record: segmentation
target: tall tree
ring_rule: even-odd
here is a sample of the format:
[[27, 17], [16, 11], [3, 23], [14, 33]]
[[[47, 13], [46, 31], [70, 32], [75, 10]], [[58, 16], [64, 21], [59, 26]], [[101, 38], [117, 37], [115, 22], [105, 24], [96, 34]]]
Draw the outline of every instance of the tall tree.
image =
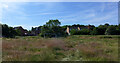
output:
[[55, 19], [57, 20], [48, 20], [50, 21], [46, 22], [46, 26], [52, 27], [55, 26], [60, 26], [61, 24], [62, 23], [58, 21], [60, 20]]
[[105, 33], [107, 35], [117, 35], [117, 30], [115, 26], [112, 25], [108, 27]]
[[17, 34], [17, 33], [14, 29], [13, 27], [9, 27], [8, 25], [4, 24], [2, 26], [2, 36], [4, 37], [8, 37], [12, 38], [16, 36]]
[[58, 36], [56, 37], [60, 36], [65, 35], [64, 29], [61, 27], [60, 26], [61, 22], [58, 21], [60, 20], [49, 20], [48, 23], [47, 21], [45, 25], [43, 25], [41, 33], [41, 36], [45, 36], [49, 37], [56, 36], [54, 37]]

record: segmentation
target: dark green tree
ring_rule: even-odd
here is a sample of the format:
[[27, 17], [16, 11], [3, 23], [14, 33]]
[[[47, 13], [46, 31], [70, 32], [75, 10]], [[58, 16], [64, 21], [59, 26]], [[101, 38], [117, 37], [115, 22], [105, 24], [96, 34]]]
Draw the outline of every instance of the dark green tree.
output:
[[61, 24], [62, 23], [58, 21], [60, 20], [55, 19], [57, 20], [49, 20], [48, 23], [47, 21], [45, 25], [51, 27], [56, 26], [60, 26]]
[[109, 25], [109, 24], [106, 23], [105, 25], [99, 25], [98, 28], [98, 35], [105, 35], [105, 32]]
[[9, 37], [9, 30], [8, 25], [4, 24], [2, 26], [2, 36], [5, 37]]
[[61, 27], [60, 26], [61, 22], [58, 21], [60, 20], [55, 19], [57, 20], [48, 20], [50, 21], [46, 22], [45, 26], [44, 24], [42, 28], [41, 27], [42, 30], [40, 34], [40, 35], [44, 37], [44, 36], [47, 37], [56, 37], [65, 36], [65, 32], [63, 28]]
[[72, 31], [71, 29], [71, 33], [70, 31], [71, 35], [89, 35], [90, 33], [91, 32], [87, 29], [85, 29], [79, 30], [73, 29]]
[[12, 38], [16, 36], [17, 34], [17, 33], [14, 29], [13, 27], [9, 27], [8, 25], [4, 24], [2, 26], [2, 35], [3, 37]]
[[115, 26], [112, 25], [108, 27], [105, 33], [107, 35], [117, 35], [117, 31], [118, 32]]
[[19, 29], [14, 30], [18, 33], [15, 35], [19, 36], [23, 36], [23, 34], [21, 30]]
[[107, 23], [105, 23], [105, 26], [109, 26], [109, 24]]
[[79, 32], [77, 30], [73, 29], [70, 31], [71, 36], [72, 35], [79, 35]]
[[91, 30], [90, 33], [92, 35], [99, 35], [98, 28], [99, 27], [95, 27], [92, 32]]

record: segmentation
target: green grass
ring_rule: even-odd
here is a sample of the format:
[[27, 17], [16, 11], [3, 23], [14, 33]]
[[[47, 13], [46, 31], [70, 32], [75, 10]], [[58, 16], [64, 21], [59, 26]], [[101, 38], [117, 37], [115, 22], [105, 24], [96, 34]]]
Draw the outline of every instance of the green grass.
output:
[[2, 47], [3, 51], [2, 60], [5, 61], [118, 61], [118, 36], [116, 35], [95, 35], [97, 36], [91, 35], [73, 35], [75, 36], [70, 36], [63, 38], [44, 38], [37, 36], [19, 37], [12, 39], [14, 38], [4, 38], [2, 39], [3, 43]]

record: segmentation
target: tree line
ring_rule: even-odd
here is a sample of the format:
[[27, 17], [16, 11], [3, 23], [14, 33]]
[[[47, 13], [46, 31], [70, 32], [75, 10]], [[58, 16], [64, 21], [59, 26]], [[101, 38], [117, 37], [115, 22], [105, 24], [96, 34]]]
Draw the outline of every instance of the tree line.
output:
[[[120, 35], [120, 25], [110, 25], [107, 23], [103, 25], [98, 25], [100, 26], [96, 27], [94, 25], [90, 25], [92, 26], [90, 29], [86, 29], [78, 30], [73, 29], [70, 31], [71, 35]], [[75, 25], [67, 25], [61, 26], [60, 27], [61, 23], [60, 21], [56, 19], [57, 20], [50, 20], [45, 24], [42, 26], [40, 26], [41, 30], [41, 34], [40, 32], [39, 36], [46, 37], [64, 37], [68, 35], [66, 32], [65, 33], [67, 27], [70, 26], [74, 26], [72, 27], [77, 26], [82, 27], [86, 25], [73, 24]], [[6, 37], [10, 38], [8, 37], [12, 38], [16, 36], [22, 36], [21, 33], [21, 31], [20, 30], [16, 30], [12, 27], [11, 27], [6, 24], [0, 24], [2, 28], [2, 37]], [[31, 33], [32, 30], [29, 30], [28, 33]]]
[[71, 32], [71, 35], [120, 35], [120, 24], [118, 25], [110, 25], [107, 23], [103, 25], [99, 25], [98, 27], [93, 27], [89, 29], [85, 29], [79, 30], [76, 31], [75, 29], [71, 30], [70, 34]]

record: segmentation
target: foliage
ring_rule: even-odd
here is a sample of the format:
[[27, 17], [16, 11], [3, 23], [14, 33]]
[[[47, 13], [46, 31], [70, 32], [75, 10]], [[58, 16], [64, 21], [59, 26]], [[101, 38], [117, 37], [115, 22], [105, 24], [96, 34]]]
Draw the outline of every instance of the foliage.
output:
[[90, 34], [93, 35], [97, 35], [98, 33], [97, 29], [99, 28], [95, 27], [91, 32], [90, 30]]
[[[30, 36], [34, 35], [34, 34], [39, 32], [40, 33], [39, 35], [43, 37], [63, 37], [67, 36], [66, 28], [69, 26], [72, 27], [85, 27], [88, 25], [78, 25], [80, 24], [68, 25], [61, 26], [60, 27], [61, 23], [60, 21], [56, 19], [57, 20], [49, 20], [48, 23], [47, 21], [45, 25], [33, 28], [32, 26], [32, 30], [28, 31], [27, 30], [24, 32], [23, 32], [19, 29], [15, 29], [12, 27], [7, 26], [9, 25], [4, 24], [0, 24], [2, 28], [2, 31], [0, 31], [1, 32], [3, 37], [11, 37], [20, 36], [24, 36], [25, 34], [25, 33], [29, 35]], [[110, 25], [107, 23], [103, 24], [105, 25], [100, 25], [97, 27], [93, 26], [95, 25], [90, 25], [90, 29], [86, 29], [78, 30], [73, 29], [70, 31], [71, 35], [106, 35], [104, 34], [109, 35], [120, 35], [120, 24], [118, 25]], [[23, 31], [25, 30], [24, 28]]]
[[49, 20], [48, 23], [47, 21], [45, 25], [49, 27], [60, 26], [61, 24], [62, 23], [58, 21], [60, 20], [55, 19], [57, 20]]
[[77, 30], [73, 29], [72, 31], [71, 29], [71, 35], [89, 35], [89, 33], [90, 33], [88, 29]]
[[106, 23], [105, 25], [99, 25], [99, 26], [94, 28], [90, 33], [92, 35], [105, 35], [105, 32], [106, 30], [109, 25], [109, 24]]
[[100, 35], [104, 35], [106, 30], [108, 26], [108, 24], [104, 24], [106, 25], [102, 25], [98, 26], [98, 34]]
[[82, 29], [81, 31], [80, 29], [81, 35], [89, 35], [89, 33], [90, 33], [88, 29]]
[[17, 32], [17, 36], [22, 36], [23, 34], [21, 30], [17, 29], [15, 31]]
[[109, 35], [120, 35], [120, 25], [110, 25], [106, 23], [105, 25], [100, 25], [97, 27], [96, 27], [92, 30], [90, 30], [90, 34], [93, 35], [106, 35], [104, 34]]
[[74, 29], [73, 28], [70, 32], [71, 35], [77, 35], [78, 33], [78, 31]]
[[46, 37], [56, 37], [65, 36], [65, 32], [63, 28], [61, 27], [60, 26], [61, 23], [57, 20], [48, 20], [50, 21], [45, 23], [47, 24], [43, 25], [42, 29], [41, 27], [42, 30], [40, 35], [43, 37], [43, 36]]
[[2, 36], [4, 37], [8, 37], [12, 38], [16, 36], [17, 34], [17, 32], [12, 28], [14, 27], [9, 27], [8, 25], [4, 24], [2, 26]]
[[120, 30], [118, 29], [116, 29], [116, 27], [112, 25], [108, 27], [105, 33], [107, 35], [118, 35], [120, 32]]

